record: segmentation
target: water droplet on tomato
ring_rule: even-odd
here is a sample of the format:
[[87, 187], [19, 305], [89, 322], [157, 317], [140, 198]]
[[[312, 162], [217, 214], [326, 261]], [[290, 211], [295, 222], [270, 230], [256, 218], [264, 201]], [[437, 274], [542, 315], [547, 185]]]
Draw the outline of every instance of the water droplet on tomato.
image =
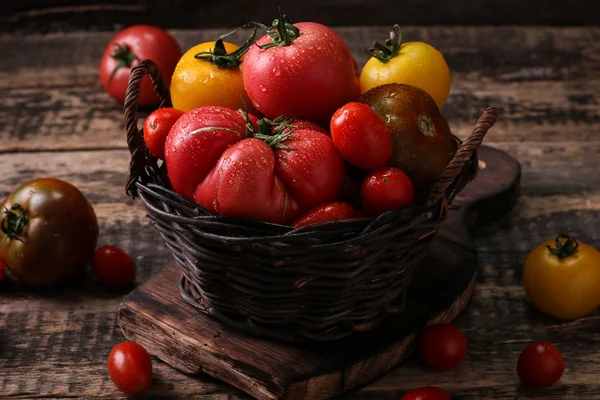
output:
[[276, 76], [280, 76], [281, 72], [279, 68], [280, 67], [275, 67], [273, 70], [273, 74]]
[[266, 92], [266, 87], [263, 85], [261, 85], [259, 86], [261, 91], [264, 92]]

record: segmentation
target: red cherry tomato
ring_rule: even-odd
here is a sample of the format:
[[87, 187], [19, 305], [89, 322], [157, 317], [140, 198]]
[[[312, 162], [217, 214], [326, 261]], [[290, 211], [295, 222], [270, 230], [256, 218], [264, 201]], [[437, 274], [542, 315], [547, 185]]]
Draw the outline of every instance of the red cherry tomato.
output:
[[562, 355], [556, 346], [548, 342], [538, 341], [527, 346], [522, 352], [519, 357], [517, 365], [517, 372], [520, 379], [525, 385], [533, 387], [545, 387], [550, 386], [557, 382], [563, 374], [565, 366], [564, 359]]
[[[105, 49], [100, 62], [99, 73], [101, 81], [106, 92], [123, 105], [131, 69], [146, 58], [154, 61], [157, 65], [167, 89], [170, 85], [171, 77], [182, 54], [180, 47], [174, 38], [164, 30], [158, 27], [149, 25], [135, 25], [124, 29], [115, 35]], [[159, 104], [159, 99], [154, 90], [150, 79], [147, 75], [142, 80], [138, 105], [142, 107], [154, 106]]]
[[392, 154], [392, 139], [385, 123], [369, 106], [356, 102], [350, 102], [340, 108], [333, 114], [330, 125], [331, 136], [338, 151], [346, 161], [355, 166], [365, 170], [373, 170], [383, 167], [389, 160]]
[[361, 186], [361, 199], [366, 212], [372, 216], [377, 216], [394, 209], [412, 205], [414, 198], [414, 189], [410, 180], [406, 174], [400, 170], [393, 167], [385, 167], [368, 174], [365, 178]]
[[174, 124], [185, 112], [172, 108], [161, 108], [151, 113], [145, 120], [143, 132], [145, 142], [151, 153], [156, 157], [164, 161], [164, 151], [166, 138], [171, 128]]
[[115, 346], [108, 357], [108, 372], [111, 379], [120, 390], [128, 394], [139, 394], [144, 392], [150, 387], [152, 380], [152, 363], [149, 353], [140, 345], [133, 342], [122, 342]]
[[415, 389], [406, 393], [400, 400], [451, 400], [451, 396], [445, 391], [441, 389], [436, 387], [429, 386]]
[[120, 287], [129, 285], [135, 281], [136, 275], [136, 265], [129, 255], [121, 249], [114, 246], [106, 245], [97, 249], [91, 263], [93, 275], [100, 281], [107, 285]]
[[292, 224], [295, 228], [327, 221], [333, 221], [353, 218], [355, 215], [355, 211], [353, 207], [343, 202], [329, 202], [311, 209], [296, 219]]
[[437, 370], [444, 371], [450, 370], [458, 367], [466, 357], [467, 347], [466, 339], [460, 330], [453, 326], [448, 324], [436, 324], [427, 328], [421, 337], [419, 344], [419, 350], [422, 358], [429, 366]]
[[0, 282], [2, 282], [5, 278], [6, 274], [6, 270], [3, 263], [0, 260]]

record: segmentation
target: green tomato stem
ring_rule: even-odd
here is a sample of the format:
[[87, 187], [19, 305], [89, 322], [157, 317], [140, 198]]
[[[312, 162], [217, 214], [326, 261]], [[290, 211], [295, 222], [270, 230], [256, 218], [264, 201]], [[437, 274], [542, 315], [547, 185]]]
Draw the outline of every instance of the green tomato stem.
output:
[[389, 61], [393, 58], [397, 56], [402, 44], [402, 34], [399, 25], [395, 24], [390, 34], [390, 38], [386, 40], [384, 45], [376, 41], [375, 41], [370, 49], [364, 48], [366, 52], [383, 63], [387, 63]]
[[139, 58], [132, 52], [130, 47], [126, 44], [122, 45], [123, 44], [116, 43], [113, 51], [111, 57], [117, 61], [117, 64], [111, 73], [108, 82], [109, 86], [117, 71], [121, 68], [126, 67], [130, 67], [135, 60], [139, 61]]
[[22, 234], [24, 228], [29, 222], [29, 220], [24, 209], [19, 204], [15, 204], [9, 209], [5, 209], [4, 213], [5, 217], [0, 224], [0, 228], [5, 237], [0, 244], [0, 248], [3, 244], [6, 239], [22, 241], [19, 236]]
[[[575, 239], [568, 235], [564, 234], [559, 234], [555, 240], [556, 248], [554, 248], [549, 245], [547, 245], [548, 250], [553, 254], [557, 256], [559, 259], [563, 259], [573, 255], [578, 252], [579, 243]], [[566, 239], [564, 243], [560, 241], [560, 237]]]
[[208, 51], [200, 52], [194, 55], [195, 58], [212, 62], [216, 67], [223, 68], [237, 68], [241, 63], [242, 56], [250, 49], [251, 45], [255, 43], [255, 39], [257, 27], [255, 26], [253, 31], [244, 44], [239, 48], [233, 52], [228, 54], [222, 40], [248, 26], [248, 24], [234, 30], [226, 33], [220, 36], [216, 41], [213, 49]]

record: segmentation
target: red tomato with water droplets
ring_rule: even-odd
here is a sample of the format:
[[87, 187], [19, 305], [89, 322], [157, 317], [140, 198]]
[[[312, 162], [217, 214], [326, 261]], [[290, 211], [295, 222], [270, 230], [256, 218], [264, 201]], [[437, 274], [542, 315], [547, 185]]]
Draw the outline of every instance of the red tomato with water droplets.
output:
[[400, 399], [402, 400], [451, 400], [450, 394], [443, 390], [437, 387], [429, 386], [415, 389], [408, 392]]
[[300, 227], [328, 221], [334, 221], [354, 218], [357, 211], [351, 206], [342, 202], [329, 202], [311, 209], [296, 219], [291, 225], [295, 227]]
[[[284, 130], [271, 145], [266, 142], [274, 136], [260, 137], [257, 133], [247, 132], [246, 120], [240, 112], [221, 107], [208, 106], [192, 110], [182, 116], [175, 124], [168, 135], [165, 148], [165, 160], [170, 181], [175, 191], [217, 215], [249, 219], [282, 224], [288, 224], [300, 214], [319, 204], [336, 199], [340, 193], [344, 178], [344, 164], [337, 152], [330, 137], [320, 131], [303, 128]], [[291, 126], [311, 126], [296, 120]]]
[[331, 136], [336, 147], [343, 158], [351, 164], [364, 170], [373, 170], [383, 167], [389, 160], [392, 154], [392, 139], [384, 121], [367, 105], [356, 102], [350, 102], [338, 109], [331, 118], [330, 127]]
[[[283, 115], [302, 118], [326, 124], [335, 110], [350, 100], [356, 88], [356, 69], [355, 62], [345, 42], [338, 34], [328, 27], [314, 22], [301, 22], [293, 24], [286, 20], [286, 37], [279, 41], [274, 41], [268, 34], [256, 41], [256, 45], [251, 47], [245, 55], [241, 66], [245, 89], [254, 106], [267, 117], [272, 119]], [[268, 46], [278, 43], [272, 47], [262, 48], [258, 46]]]
[[159, 159], [164, 160], [164, 149], [166, 138], [171, 128], [178, 118], [182, 116], [184, 112], [173, 108], [161, 108], [151, 113], [145, 120], [143, 132], [145, 143], [152, 154]]
[[527, 346], [522, 352], [519, 357], [517, 365], [517, 372], [520, 379], [525, 385], [533, 387], [545, 387], [550, 386], [557, 382], [562, 376], [564, 372], [565, 366], [564, 358], [556, 346], [551, 343], [543, 341], [538, 341]]
[[362, 203], [365, 210], [369, 215], [375, 217], [384, 213], [395, 209], [412, 205], [414, 200], [414, 188], [408, 176], [402, 171], [393, 167], [383, 167], [367, 175], [360, 188]]

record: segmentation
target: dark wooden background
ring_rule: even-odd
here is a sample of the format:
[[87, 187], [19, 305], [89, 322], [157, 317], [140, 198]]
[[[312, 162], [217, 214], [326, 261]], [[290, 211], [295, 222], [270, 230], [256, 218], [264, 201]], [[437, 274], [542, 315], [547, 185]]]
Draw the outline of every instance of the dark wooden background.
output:
[[250, 20], [270, 22], [279, 6], [296, 21], [309, 20], [337, 26], [390, 25], [396, 23], [403, 25], [574, 25], [594, 26], [600, 25], [600, 14], [597, 10], [598, 0], [365, 0], [170, 0], [124, 0], [120, 1], [82, 0], [13, 0], [1, 5], [0, 22], [4, 32], [30, 33], [35, 32], [61, 32], [77, 30], [114, 30], [124, 26], [139, 23], [149, 23], [171, 29], [196, 29], [230, 27], [239, 26]]

